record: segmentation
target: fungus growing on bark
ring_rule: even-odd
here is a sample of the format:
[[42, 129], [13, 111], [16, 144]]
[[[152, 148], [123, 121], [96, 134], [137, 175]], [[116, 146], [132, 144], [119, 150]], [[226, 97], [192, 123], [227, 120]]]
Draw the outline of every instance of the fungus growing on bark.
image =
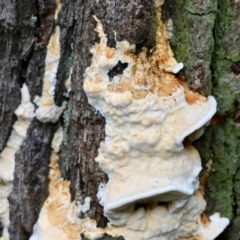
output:
[[15, 111], [15, 115], [17, 116], [17, 120], [13, 126], [12, 132], [10, 136], [6, 146], [1, 153], [0, 158], [0, 221], [3, 225], [4, 229], [3, 230], [3, 235], [1, 239], [8, 239], [9, 215], [9, 204], [7, 198], [10, 193], [12, 189], [12, 182], [14, 177], [15, 159], [15, 154], [19, 149], [26, 135], [29, 126], [31, 122], [35, 115], [34, 110], [34, 105], [31, 103], [28, 88], [26, 84], [23, 84], [23, 86], [21, 89], [21, 103]]
[[56, 78], [59, 60], [60, 58], [60, 29], [57, 25], [54, 32], [51, 36], [49, 43], [47, 47], [47, 55], [45, 61], [45, 72], [43, 82], [43, 89], [41, 97], [37, 96], [35, 97], [34, 101], [38, 107], [36, 111], [36, 116], [39, 121], [44, 122], [53, 122], [53, 123], [57, 122], [59, 118], [66, 106], [66, 102], [64, 102], [62, 106], [56, 106], [54, 101], [54, 97], [55, 87], [57, 79]]
[[63, 240], [74, 240], [79, 239], [80, 232], [86, 232], [90, 239], [96, 239], [102, 236], [105, 232], [101, 229], [97, 229], [95, 221], [88, 218], [84, 219], [80, 219], [78, 216], [78, 212], [84, 212], [89, 210], [91, 198], [87, 197], [84, 204], [75, 204], [75, 201], [71, 202], [71, 195], [69, 189], [70, 182], [61, 178], [60, 170], [58, 165], [59, 157], [60, 146], [63, 140], [63, 129], [60, 127], [55, 134], [52, 143], [52, 152], [49, 167], [50, 167], [49, 176], [49, 180], [50, 180], [48, 189], [49, 193], [48, 197], [44, 203], [39, 216], [38, 220], [35, 224], [33, 228], [33, 232], [29, 240], [48, 240], [52, 239]]
[[[123, 235], [125, 239], [175, 239], [199, 237], [199, 239], [214, 239], [228, 224], [228, 219], [213, 215], [212, 222], [204, 223], [200, 220], [206, 204], [201, 194], [198, 190], [199, 186], [198, 176], [201, 169], [201, 161], [197, 150], [190, 144], [184, 147], [183, 142], [186, 137], [190, 141], [199, 137], [203, 132], [203, 127], [207, 125], [216, 111], [216, 101], [211, 95], [207, 98], [189, 90], [187, 86], [173, 74], [177, 72], [183, 67], [182, 63], [177, 63], [174, 57], [167, 40], [165, 25], [159, 21], [155, 48], [150, 54], [143, 48], [141, 53], [135, 55], [135, 45], [130, 45], [127, 41], [117, 42], [115, 48], [108, 48], [107, 39], [100, 21], [95, 17], [97, 24], [96, 30], [99, 34], [100, 42], [91, 49], [92, 56], [92, 63], [85, 71], [84, 89], [87, 95], [89, 103], [97, 109], [106, 119], [105, 132], [106, 136], [99, 149], [99, 153], [96, 159], [103, 171], [108, 174], [109, 180], [107, 184], [99, 187], [98, 197], [104, 208], [104, 215], [110, 220], [110, 225], [106, 232], [113, 235]], [[126, 66], [122, 73], [112, 77], [108, 74], [120, 62]], [[157, 13], [160, 20], [160, 10], [162, 1], [157, 4]], [[144, 203], [145, 207], [136, 208], [136, 203]], [[210, 228], [213, 237], [205, 237]], [[163, 206], [157, 202], [166, 202]]]
[[[82, 231], [88, 239], [98, 239], [106, 233], [113, 236], [123, 235], [125, 240], [146, 239], [158, 240], [193, 239], [210, 240], [215, 238], [226, 226], [230, 222], [225, 218], [221, 218], [217, 213], [211, 216], [209, 220], [202, 215], [206, 205], [199, 184], [198, 176], [201, 169], [201, 161], [198, 153], [190, 143], [203, 134], [204, 126], [208, 124], [216, 109], [216, 100], [210, 96], [206, 98], [189, 90], [187, 86], [174, 75], [183, 67], [183, 63], [177, 63], [168, 43], [164, 24], [160, 21], [157, 33], [157, 45], [150, 54], [145, 48], [139, 54], [135, 54], [135, 45], [130, 45], [127, 41], [117, 42], [116, 48], [107, 48], [107, 40], [100, 21], [96, 17], [97, 27], [101, 42], [91, 49], [93, 56], [91, 66], [86, 69], [84, 86], [89, 102], [106, 118], [106, 137], [99, 150], [99, 154], [96, 160], [108, 175], [109, 181], [106, 185], [100, 184], [98, 195], [100, 202], [104, 207], [104, 213], [108, 218], [111, 224], [105, 229], [97, 229], [95, 221], [88, 218], [82, 220], [76, 216], [89, 210], [91, 198], [86, 197], [83, 203], [78, 203], [78, 207], [71, 201], [69, 189], [69, 182], [61, 180], [57, 155], [62, 137], [61, 129], [55, 136], [52, 144], [53, 150], [51, 161], [49, 196], [44, 204], [37, 222], [34, 227], [30, 240], [43, 239], [76, 239]], [[54, 107], [53, 96], [49, 91], [53, 86], [46, 70], [43, 95], [39, 101], [39, 107]], [[55, 56], [51, 69], [54, 81], [60, 51], [58, 44]], [[43, 115], [36, 113], [40, 121], [54, 121], [59, 117], [56, 112], [51, 116]], [[160, 20], [160, 8], [163, 1], [157, 1], [156, 5], [158, 17]], [[45, 98], [50, 101], [50, 105], [44, 106]]]

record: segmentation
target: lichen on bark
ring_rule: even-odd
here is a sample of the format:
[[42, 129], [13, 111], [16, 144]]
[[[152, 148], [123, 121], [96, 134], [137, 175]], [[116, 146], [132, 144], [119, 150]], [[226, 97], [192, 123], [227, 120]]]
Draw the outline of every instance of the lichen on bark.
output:
[[185, 1], [167, 0], [164, 5], [163, 10], [163, 19], [165, 22], [172, 21], [173, 24], [172, 29], [172, 36], [170, 40], [171, 45], [177, 60], [183, 62], [185, 66], [183, 71], [190, 88], [205, 95], [210, 95], [212, 86], [211, 79], [211, 64], [212, 54], [214, 50], [214, 41], [213, 34], [214, 22], [216, 15], [217, 5], [217, 1], [201, 1], [197, 0], [191, 1], [192, 0]]
[[[240, 2], [232, 0], [222, 0], [202, 1], [198, 0], [190, 1], [167, 0], [164, 9], [164, 20], [166, 21], [171, 18], [173, 21], [173, 35], [170, 41], [178, 61], [183, 61], [185, 66], [184, 73], [186, 78], [193, 90], [202, 92], [206, 94], [212, 93], [216, 98], [218, 103], [218, 112], [212, 121], [214, 125], [207, 128], [203, 137], [198, 140], [195, 145], [199, 151], [204, 163], [211, 159], [213, 160], [212, 169], [206, 185], [207, 213], [210, 214], [217, 211], [231, 219], [231, 226], [217, 239], [240, 240], [240, 213], [239, 206], [240, 202], [239, 195], [240, 191], [239, 187], [240, 181], [239, 177], [240, 159], [239, 143], [240, 137], [240, 127], [239, 120], [240, 106], [239, 102], [240, 92], [240, 77], [239, 72], [240, 51], [239, 47], [240, 41]], [[200, 89], [196, 83], [200, 83]]]

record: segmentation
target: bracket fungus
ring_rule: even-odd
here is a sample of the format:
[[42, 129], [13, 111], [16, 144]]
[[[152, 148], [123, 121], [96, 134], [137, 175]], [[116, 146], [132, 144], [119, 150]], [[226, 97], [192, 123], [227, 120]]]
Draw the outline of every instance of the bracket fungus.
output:
[[[185, 83], [175, 75], [184, 65], [176, 61], [168, 42], [165, 26], [159, 19], [155, 48], [149, 53], [144, 47], [140, 53], [135, 54], [135, 45], [126, 41], [116, 42], [116, 48], [107, 47], [107, 39], [100, 21], [95, 17], [97, 24], [96, 30], [99, 34], [100, 42], [91, 49], [92, 57], [91, 65], [85, 71], [84, 87], [89, 103], [105, 117], [106, 121], [105, 131], [106, 135], [105, 140], [101, 143], [96, 160], [104, 171], [108, 174], [109, 180], [106, 185], [100, 184], [99, 188], [98, 197], [104, 208], [104, 214], [110, 222], [107, 232], [113, 235], [123, 235], [125, 239], [186, 239], [214, 239], [229, 223], [228, 219], [215, 215], [206, 222], [200, 219], [206, 204], [199, 188], [199, 181], [198, 176], [201, 169], [201, 160], [196, 149], [191, 145], [191, 141], [202, 135], [204, 126], [207, 125], [216, 111], [216, 101], [211, 95], [207, 98], [189, 90]], [[112, 77], [108, 74], [119, 62], [123, 63], [126, 67], [121, 74]], [[157, 7], [157, 13], [160, 20], [160, 3]], [[206, 236], [211, 232], [211, 237]]]

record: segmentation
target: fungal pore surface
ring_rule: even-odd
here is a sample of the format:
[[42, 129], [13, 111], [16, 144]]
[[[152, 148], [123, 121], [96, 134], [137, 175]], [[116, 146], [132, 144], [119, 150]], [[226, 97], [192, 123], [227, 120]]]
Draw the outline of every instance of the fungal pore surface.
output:
[[[117, 42], [115, 49], [107, 46], [107, 37], [104, 33], [102, 23], [94, 16], [97, 23], [96, 30], [99, 34], [100, 42], [91, 49], [92, 61], [85, 73], [84, 88], [90, 104], [104, 116], [106, 120], [105, 131], [106, 135], [105, 140], [101, 143], [96, 160], [110, 179], [106, 185], [100, 184], [98, 195], [101, 204], [104, 208], [104, 214], [109, 220], [109, 225], [106, 231], [113, 236], [122, 235], [126, 240], [161, 239], [165, 240], [186, 239], [201, 239], [210, 240], [215, 238], [229, 223], [228, 219], [222, 218], [216, 213], [208, 219], [201, 217], [205, 209], [206, 204], [199, 187], [199, 173], [202, 169], [199, 155], [196, 149], [191, 145], [191, 141], [201, 136], [205, 127], [209, 122], [216, 111], [216, 101], [211, 95], [207, 98], [189, 90], [186, 84], [175, 75], [184, 65], [176, 61], [168, 42], [165, 26], [160, 20], [162, 0], [156, 2], [157, 15], [159, 20], [155, 48], [149, 53], [144, 47], [140, 53], [135, 53], [136, 46], [125, 41]], [[122, 73], [110, 78], [109, 73], [121, 61], [126, 67]]]

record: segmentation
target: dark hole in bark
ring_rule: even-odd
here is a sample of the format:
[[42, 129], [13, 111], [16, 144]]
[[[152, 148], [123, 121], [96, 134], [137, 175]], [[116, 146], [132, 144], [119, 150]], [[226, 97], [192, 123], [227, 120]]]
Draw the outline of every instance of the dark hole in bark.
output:
[[26, 73], [28, 65], [28, 62], [24, 60], [22, 60], [22, 66], [21, 73], [18, 79], [18, 82], [20, 86], [21, 89], [24, 83], [25, 83]]
[[240, 73], [240, 61], [237, 62], [232, 64], [231, 66], [231, 70], [235, 75], [239, 75]]
[[3, 226], [1, 222], [0, 223], [0, 237], [2, 237], [3, 231]]
[[228, 232], [226, 230], [218, 236], [215, 240], [227, 240], [228, 238], [227, 234], [228, 236]]
[[240, 109], [237, 109], [234, 114], [233, 117], [233, 121], [236, 123], [240, 123]]
[[169, 202], [165, 202], [159, 201], [158, 204], [158, 206], [164, 207], [166, 210], [169, 210]]
[[120, 60], [115, 67], [108, 72], [108, 76], [111, 78], [113, 78], [115, 76], [122, 74], [125, 68], [126, 69], [128, 67], [128, 63], [122, 63]]
[[41, 26], [41, 19], [38, 13], [37, 15], [36, 13], [35, 18], [36, 16], [35, 25], [36, 28], [40, 28]]

